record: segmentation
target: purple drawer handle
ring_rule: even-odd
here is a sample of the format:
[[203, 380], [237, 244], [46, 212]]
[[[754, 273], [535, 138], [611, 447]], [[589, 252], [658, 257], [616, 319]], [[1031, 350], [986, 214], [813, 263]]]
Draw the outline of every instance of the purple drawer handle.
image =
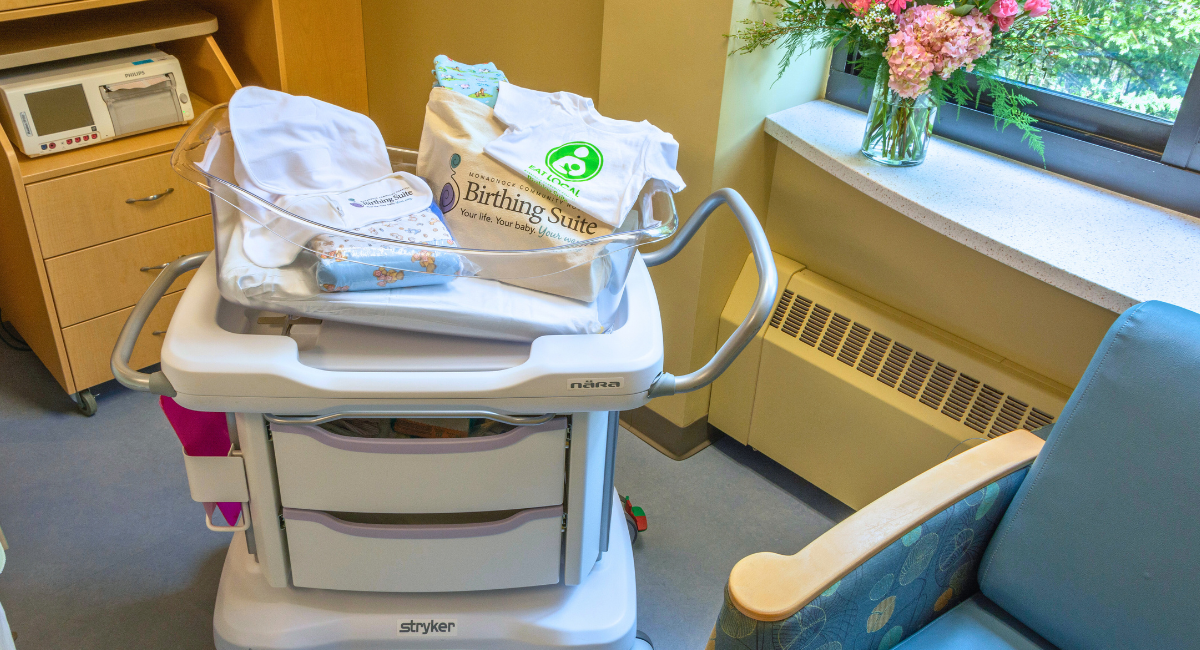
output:
[[384, 539], [449, 539], [481, 537], [507, 533], [529, 522], [545, 519], [562, 519], [563, 507], [559, 505], [521, 511], [505, 519], [492, 522], [442, 525], [394, 525], [347, 522], [320, 511], [283, 508], [284, 521], [305, 521], [319, 524], [335, 532], [348, 536]]
[[271, 424], [271, 431], [307, 436], [326, 446], [346, 451], [364, 453], [421, 454], [446, 454], [491, 451], [515, 444], [534, 434], [547, 431], [562, 431], [566, 429], [566, 417], [560, 417], [539, 425], [523, 426], [502, 434], [470, 438], [416, 439], [395, 439], [361, 438], [334, 434], [314, 425]]

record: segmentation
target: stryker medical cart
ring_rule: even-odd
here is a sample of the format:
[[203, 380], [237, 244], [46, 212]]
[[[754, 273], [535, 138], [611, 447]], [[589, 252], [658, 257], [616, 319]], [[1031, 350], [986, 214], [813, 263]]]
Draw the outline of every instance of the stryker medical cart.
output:
[[[663, 248], [643, 255], [632, 248], [618, 298], [617, 325], [607, 333], [541, 336], [530, 342], [492, 340], [371, 326], [259, 309], [227, 300], [218, 288], [218, 254], [194, 254], [168, 264], [133, 310], [111, 357], [115, 377], [129, 388], [171, 397], [185, 408], [230, 414], [231, 449], [226, 457], [184, 457], [193, 499], [206, 503], [210, 529], [235, 531], [225, 560], [215, 606], [214, 636], [217, 649], [448, 648], [474, 649], [565, 648], [626, 650], [649, 645], [636, 637], [636, 591], [631, 543], [612, 481], [619, 412], [645, 405], [651, 398], [699, 389], [723, 372], [767, 320], [776, 291], [776, 272], [765, 233], [738, 193], [725, 188], [708, 197]], [[702, 369], [677, 377], [663, 371], [663, 333], [658, 305], [648, 268], [672, 259], [720, 204], [728, 204], [749, 238], [760, 279], [756, 300], [745, 320]], [[516, 426], [495, 436], [440, 439], [366, 438], [337, 435], [320, 424], [351, 418], [480, 418]], [[179, 301], [162, 346], [161, 370], [147, 375], [127, 366], [135, 342], [151, 311], [178, 276], [195, 269], [196, 273]], [[242, 502], [244, 515], [231, 526], [212, 522], [212, 502]], [[223, 208], [214, 192], [214, 213]]]

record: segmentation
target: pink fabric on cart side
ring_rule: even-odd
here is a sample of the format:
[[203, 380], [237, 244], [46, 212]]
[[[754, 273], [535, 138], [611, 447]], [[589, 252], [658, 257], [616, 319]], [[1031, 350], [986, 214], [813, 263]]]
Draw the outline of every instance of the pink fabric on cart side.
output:
[[[190, 410], [179, 405], [170, 397], [160, 396], [159, 401], [163, 412], [175, 431], [183, 447], [184, 453], [189, 456], [226, 456], [231, 448], [226, 413], [203, 412]], [[241, 514], [242, 504], [235, 502], [218, 502], [217, 506], [229, 525], [235, 525]]]

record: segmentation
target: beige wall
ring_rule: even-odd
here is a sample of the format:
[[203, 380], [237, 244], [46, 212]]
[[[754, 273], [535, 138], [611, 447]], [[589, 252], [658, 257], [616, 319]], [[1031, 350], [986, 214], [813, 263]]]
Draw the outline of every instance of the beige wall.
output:
[[[738, 19], [765, 17], [764, 8], [747, 0], [662, 0], [650, 3], [636, 0], [606, 0], [605, 5], [600, 90], [604, 114], [614, 118], [649, 121], [674, 135], [681, 147], [678, 168], [689, 187], [675, 199], [684, 218], [715, 188], [730, 186], [740, 191], [760, 216], [765, 212], [774, 145], [761, 129], [764, 115], [818, 96], [823, 83], [823, 53], [810, 57], [817, 65], [798, 64], [773, 86], [779, 55], [776, 50], [729, 58], [731, 43], [723, 35], [735, 31]], [[678, 374], [694, 370], [714, 352], [720, 312], [749, 249], [729, 211], [722, 209], [706, 225], [703, 236], [697, 237], [676, 260], [652, 271], [664, 320], [667, 371]], [[690, 394], [655, 400], [650, 407], [679, 427], [690, 424], [707, 413], [708, 389]]]
[[[606, 0], [600, 87], [604, 114], [617, 119], [646, 120], [672, 134], [680, 144], [679, 172], [689, 187], [676, 197], [678, 211], [685, 217], [708, 193], [713, 183], [726, 51], [725, 39], [720, 36], [729, 29], [730, 0]], [[652, 270], [663, 319], [667, 371], [679, 374], [691, 369], [700, 294], [698, 290], [705, 241], [698, 236], [674, 261]], [[677, 426], [686, 426], [706, 411], [707, 393], [656, 399], [650, 406]]]
[[[828, 70], [829, 51], [814, 52], [794, 60], [781, 78], [778, 66], [782, 54], [778, 49], [746, 55], [734, 55], [726, 58], [720, 123], [717, 132], [716, 158], [711, 190], [729, 186], [738, 191], [762, 221], [766, 218], [772, 184], [771, 179], [778, 148], [778, 142], [764, 133], [763, 124], [767, 115], [823, 96]], [[750, 249], [740, 225], [728, 210], [721, 209], [707, 223], [693, 353], [693, 368], [706, 361], [716, 349], [720, 315]], [[730, 33], [735, 32], [741, 19], [760, 20], [771, 17], [771, 10], [748, 0], [738, 0], [733, 3]], [[696, 410], [685, 414], [685, 419], [694, 420], [707, 411], [707, 390], [697, 394], [705, 398]]]
[[997, 353], [1069, 387], [1075, 386], [1108, 327], [1117, 315], [1005, 265], [937, 233], [870, 198], [781, 145], [776, 161], [766, 229], [774, 251], [807, 265], [813, 271]]
[[546, 91], [565, 90], [598, 100], [603, 0], [362, 0], [362, 7], [370, 114], [389, 144], [416, 148], [419, 142], [425, 107], [433, 80], [431, 72], [435, 55], [442, 54], [466, 63], [494, 62], [514, 84]]

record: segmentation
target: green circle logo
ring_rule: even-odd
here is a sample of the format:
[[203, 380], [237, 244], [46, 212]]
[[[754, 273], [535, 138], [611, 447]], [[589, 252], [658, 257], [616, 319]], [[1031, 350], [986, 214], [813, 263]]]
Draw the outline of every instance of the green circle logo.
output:
[[564, 144], [550, 150], [546, 157], [546, 163], [549, 169], [566, 180], [578, 182], [590, 180], [599, 173], [603, 165], [603, 157], [599, 149], [590, 143], [578, 141]]

